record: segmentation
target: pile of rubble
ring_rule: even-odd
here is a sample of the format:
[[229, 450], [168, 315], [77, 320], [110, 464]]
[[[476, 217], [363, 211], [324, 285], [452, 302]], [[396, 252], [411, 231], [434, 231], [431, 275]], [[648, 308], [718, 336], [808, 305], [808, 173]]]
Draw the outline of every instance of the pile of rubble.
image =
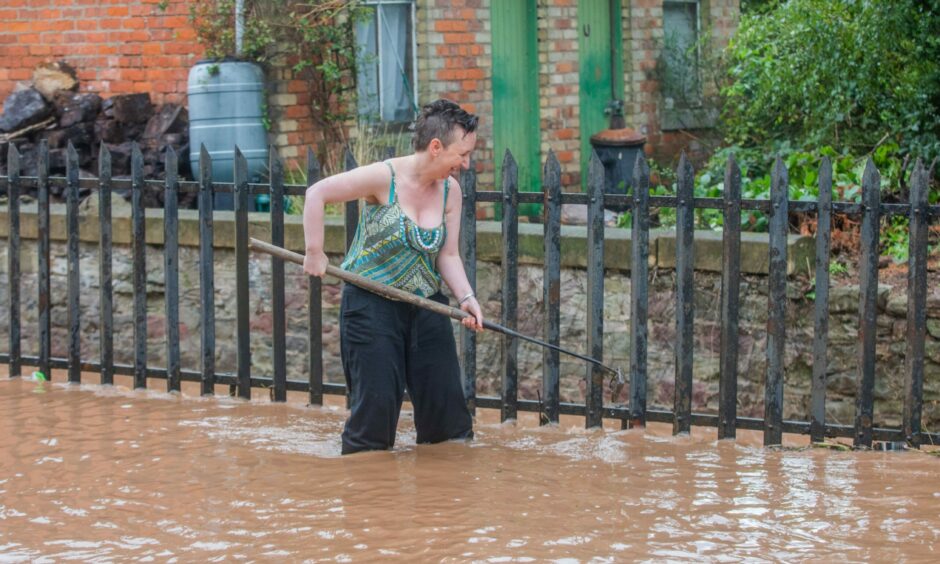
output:
[[[14, 92], [5, 100], [0, 118], [0, 176], [7, 175], [8, 144], [14, 144], [20, 154], [21, 176], [36, 176], [38, 171], [39, 147], [42, 140], [47, 140], [50, 157], [50, 176], [65, 175], [68, 142], [72, 143], [79, 156], [80, 177], [97, 178], [99, 149], [103, 145], [111, 152], [112, 178], [130, 178], [132, 143], [137, 142], [143, 155], [145, 179], [161, 179], [165, 178], [165, 151], [170, 146], [179, 157], [181, 179], [189, 176], [188, 114], [186, 108], [177, 104], [165, 104], [155, 108], [148, 93], [119, 95], [104, 99], [93, 93], [79, 93], [75, 70], [64, 63], [53, 63], [37, 67], [31, 82], [18, 84]], [[147, 190], [145, 206], [162, 206], [162, 190]], [[54, 197], [62, 196], [62, 186], [54, 186], [51, 191]]]

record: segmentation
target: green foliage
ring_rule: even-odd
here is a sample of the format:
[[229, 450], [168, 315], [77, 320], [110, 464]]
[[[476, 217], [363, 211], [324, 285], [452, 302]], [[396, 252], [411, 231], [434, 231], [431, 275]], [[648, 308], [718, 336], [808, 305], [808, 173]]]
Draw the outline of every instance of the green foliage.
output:
[[780, 0], [740, 0], [740, 8], [742, 14], [749, 14], [766, 12], [774, 8], [779, 4]]
[[[353, 27], [355, 22], [366, 15], [367, 9], [354, 0], [244, 0], [244, 21], [240, 59], [291, 68], [295, 76], [306, 81], [311, 99], [312, 116], [327, 134], [338, 140], [344, 139], [342, 124], [353, 116], [355, 107], [344, 102], [355, 89], [355, 71], [357, 48]], [[211, 59], [235, 58], [235, 0], [195, 0], [190, 6], [190, 20], [199, 41], [206, 48], [206, 56]]]
[[[742, 22], [724, 54], [719, 84], [725, 148], [718, 149], [696, 177], [694, 191], [696, 198], [722, 198], [725, 171], [729, 156], [733, 153], [742, 173], [742, 197], [746, 199], [770, 199], [771, 171], [775, 158], [781, 158], [789, 173], [789, 200], [818, 200], [819, 166], [824, 155], [832, 161], [834, 201], [860, 202], [862, 175], [870, 158], [881, 173], [881, 199], [885, 202], [907, 202], [907, 183], [914, 157], [922, 157], [927, 167], [940, 153], [940, 0], [742, 0]], [[881, 231], [881, 248], [896, 260], [905, 260], [908, 252], [907, 218], [884, 218]], [[652, 164], [651, 195], [675, 195], [675, 174]], [[695, 210], [696, 228], [721, 229], [722, 210]], [[742, 230], [767, 231], [769, 219], [759, 211], [742, 211]], [[675, 209], [661, 209], [654, 215], [654, 225], [669, 227], [675, 224]], [[931, 204], [940, 202], [940, 188], [935, 181], [927, 197]], [[672, 53], [665, 60], [685, 60]], [[628, 226], [630, 219], [626, 214], [619, 222]]]
[[[848, 268], [842, 263], [837, 260], [831, 260], [829, 264], [829, 273], [833, 276], [840, 276], [848, 273]], [[815, 300], [816, 296], [816, 279], [815, 276], [811, 279], [810, 286], [804, 294], [804, 297], [809, 300]]]
[[[839, 153], [831, 147], [823, 147], [814, 152], [793, 150], [785, 153], [783, 161], [788, 173], [788, 199], [792, 201], [817, 201], [819, 196], [819, 170], [823, 157], [829, 157], [833, 170], [833, 201], [860, 203], [862, 178], [868, 159], [872, 159], [880, 173], [882, 202], [908, 201], [903, 187], [908, 186], [912, 164], [901, 157], [901, 148], [896, 143], [886, 143], [868, 155], [857, 156]], [[759, 149], [736, 147], [720, 148], [696, 176], [693, 195], [697, 198], [723, 198], [724, 178], [728, 160], [733, 153], [741, 172], [741, 195], [743, 199], [770, 199], [772, 157], [763, 156]], [[883, 218], [881, 233], [882, 250], [896, 261], [908, 260], [908, 220], [904, 217]], [[650, 196], [674, 196], [677, 192], [676, 172], [651, 161]], [[718, 230], [723, 227], [723, 212], [718, 209], [695, 209], [695, 228]], [[742, 214], [742, 231], [766, 232], [769, 226], [769, 219], [764, 213], [754, 210], [744, 210]], [[673, 227], [676, 221], [676, 211], [672, 207], [652, 211], [652, 226]], [[930, 188], [928, 199], [931, 204], [940, 202], [940, 187], [935, 182]], [[632, 225], [629, 212], [618, 217], [618, 226], [625, 227]]]
[[906, 217], [900, 217], [894, 216], [886, 220], [884, 225], [881, 230], [881, 234], [880, 241], [883, 252], [889, 256], [896, 262], [904, 262], [908, 260], [909, 252], [909, 219]]
[[770, 148], [788, 139], [796, 149], [827, 145], [855, 154], [863, 153], [887, 139], [897, 143], [903, 154], [914, 153], [928, 159], [940, 153], [940, 0], [791, 0], [746, 12], [727, 52], [727, 83], [722, 90], [724, 123], [728, 142], [747, 147]]
[[838, 275], [845, 274], [849, 271], [846, 266], [840, 262], [836, 261], [831, 261], [829, 265], [829, 273], [832, 275]]

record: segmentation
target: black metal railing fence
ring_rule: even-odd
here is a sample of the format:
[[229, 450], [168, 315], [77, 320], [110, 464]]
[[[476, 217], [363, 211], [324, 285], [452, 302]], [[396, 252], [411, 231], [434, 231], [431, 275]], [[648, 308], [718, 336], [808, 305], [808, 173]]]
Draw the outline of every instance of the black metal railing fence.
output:
[[[763, 431], [765, 445], [781, 444], [783, 433], [809, 434], [814, 442], [829, 436], [851, 437], [856, 446], [867, 447], [875, 440], [938, 443], [940, 436], [922, 430], [926, 326], [928, 226], [940, 216], [940, 206], [928, 206], [929, 172], [919, 160], [912, 170], [909, 203], [881, 203], [879, 171], [870, 160], [863, 175], [861, 203], [832, 202], [832, 167], [827, 157], [819, 167], [819, 201], [789, 201], [787, 170], [779, 158], [774, 165], [770, 200], [741, 199], [741, 173], [732, 156], [726, 167], [723, 198], [694, 198], [692, 166], [684, 156], [680, 160], [676, 196], [649, 196], [650, 172], [643, 155], [638, 156], [630, 195], [604, 194], [604, 169], [595, 154], [589, 163], [587, 193], [562, 193], [560, 162], [550, 152], [543, 170], [543, 192], [520, 192], [515, 161], [507, 150], [498, 191], [479, 191], [473, 168], [461, 176], [463, 211], [460, 246], [471, 285], [476, 283], [476, 207], [481, 202], [499, 203], [502, 212], [501, 325], [517, 330], [519, 204], [542, 204], [544, 232], [544, 340], [558, 346], [560, 333], [561, 204], [587, 205], [587, 355], [603, 359], [604, 263], [604, 206], [632, 211], [629, 405], [603, 405], [603, 369], [587, 365], [585, 404], [560, 402], [559, 353], [545, 349], [539, 401], [518, 398], [518, 342], [509, 336], [502, 340], [500, 397], [477, 397], [475, 335], [461, 328], [460, 349], [468, 407], [500, 409], [502, 420], [516, 418], [518, 411], [539, 411], [541, 423], [557, 422], [561, 414], [584, 416], [587, 427], [599, 426], [605, 417], [620, 420], [624, 428], [644, 425], [649, 421], [672, 423], [675, 433], [688, 433], [693, 425], [717, 427], [718, 438], [734, 438], [738, 428]], [[271, 376], [251, 373], [248, 277], [248, 213], [251, 194], [270, 194], [271, 243], [284, 246], [284, 195], [303, 195], [305, 186], [285, 185], [283, 164], [271, 148], [269, 184], [248, 184], [247, 162], [236, 147], [234, 183], [212, 183], [210, 155], [203, 149], [199, 160], [200, 182], [179, 182], [175, 152], [167, 149], [165, 181], [144, 181], [142, 153], [134, 146], [130, 180], [111, 179], [110, 152], [101, 147], [98, 179], [79, 179], [78, 154], [68, 147], [66, 177], [49, 178], [49, 148], [40, 146], [38, 176], [20, 177], [20, 155], [11, 143], [8, 153], [8, 175], [0, 178], [8, 193], [8, 239], [9, 351], [0, 360], [8, 364], [11, 378], [21, 375], [24, 363], [50, 375], [50, 368], [67, 368], [69, 382], [80, 382], [82, 371], [99, 372], [101, 384], [113, 384], [114, 374], [132, 375], [134, 388], [146, 387], [148, 378], [166, 379], [168, 391], [179, 391], [181, 380], [200, 382], [202, 394], [212, 394], [216, 384], [227, 384], [237, 396], [250, 399], [252, 387], [269, 387], [273, 401], [285, 401], [288, 391], [306, 391], [311, 404], [322, 404], [324, 394], [345, 394], [345, 386], [324, 382], [322, 326], [322, 280], [308, 277], [308, 380], [287, 379], [284, 269], [282, 261], [272, 258], [273, 365]], [[834, 212], [861, 218], [861, 243], [858, 366], [855, 422], [852, 426], [827, 423], [825, 412], [828, 337], [830, 225]], [[879, 220], [883, 216], [908, 216], [910, 240], [903, 417], [900, 429], [874, 426], [875, 345], [877, 304]], [[811, 402], [805, 421], [782, 419], [785, 366], [788, 217], [792, 212], [816, 213], [818, 224], [815, 267], [816, 284]], [[767, 337], [763, 418], [737, 416], [741, 210], [758, 210], [770, 216]], [[693, 218], [695, 209], [718, 209], [723, 211], [723, 248], [721, 280], [719, 414], [693, 413]], [[647, 409], [650, 207], [676, 209], [676, 291], [675, 393], [672, 410]], [[215, 370], [215, 309], [212, 192], [235, 192], [236, 322], [237, 360], [234, 374]], [[183, 192], [199, 193], [200, 369], [181, 368], [179, 338], [178, 197]], [[131, 196], [134, 349], [132, 365], [114, 364], [111, 192], [130, 188]], [[141, 196], [146, 185], [164, 189], [164, 245], [166, 340], [166, 367], [147, 366], [147, 315], [144, 208]], [[100, 352], [98, 360], [80, 358], [79, 190], [82, 186], [99, 190]], [[66, 358], [51, 357], [50, 233], [49, 196], [53, 184], [65, 187], [67, 213], [68, 351]], [[38, 211], [38, 299], [39, 349], [34, 357], [21, 350], [20, 191], [27, 186], [36, 188]], [[358, 202], [348, 202], [345, 211], [347, 249], [358, 222]], [[308, 149], [307, 183], [312, 184], [321, 177], [320, 164]], [[344, 165], [353, 169], [357, 162], [347, 150]]]

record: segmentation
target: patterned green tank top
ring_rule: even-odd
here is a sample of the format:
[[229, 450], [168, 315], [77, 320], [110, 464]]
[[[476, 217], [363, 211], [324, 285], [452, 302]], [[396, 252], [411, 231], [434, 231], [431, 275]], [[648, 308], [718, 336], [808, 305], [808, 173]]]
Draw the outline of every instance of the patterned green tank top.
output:
[[431, 296], [440, 290], [441, 277], [436, 268], [436, 258], [446, 239], [445, 215], [449, 183], [446, 179], [444, 185], [444, 212], [440, 225], [433, 229], [423, 229], [403, 212], [396, 197], [395, 171], [389, 162], [385, 162], [391, 173], [389, 199], [387, 204], [365, 204], [362, 208], [354, 240], [340, 268], [424, 297]]

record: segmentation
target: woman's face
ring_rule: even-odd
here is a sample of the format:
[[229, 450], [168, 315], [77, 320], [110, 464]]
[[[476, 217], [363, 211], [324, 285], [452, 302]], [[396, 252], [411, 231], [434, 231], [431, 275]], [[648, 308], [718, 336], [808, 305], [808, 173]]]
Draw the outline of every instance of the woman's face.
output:
[[[441, 179], [447, 178], [449, 176], [458, 177], [460, 170], [469, 168], [470, 156], [476, 144], [477, 137], [475, 131], [467, 134], [459, 127], [454, 134], [454, 139], [449, 145], [445, 147], [441, 144], [440, 149], [435, 156], [435, 164], [440, 163]], [[435, 139], [432, 144], [441, 142]]]

